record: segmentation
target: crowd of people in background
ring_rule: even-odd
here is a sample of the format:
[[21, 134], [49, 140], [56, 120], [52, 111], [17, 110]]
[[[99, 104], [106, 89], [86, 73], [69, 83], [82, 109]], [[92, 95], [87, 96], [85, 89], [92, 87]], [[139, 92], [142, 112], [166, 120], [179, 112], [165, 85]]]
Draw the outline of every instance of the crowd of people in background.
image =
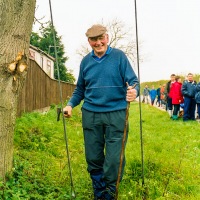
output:
[[170, 79], [166, 84], [160, 85], [156, 90], [153, 84], [150, 89], [148, 85], [145, 85], [145, 87], [143, 91], [143, 98], [142, 102], [145, 103], [152, 105], [152, 106], [156, 104], [159, 107], [166, 110], [168, 112], [171, 119], [176, 120], [181, 116], [183, 119], [183, 121], [196, 120], [200, 123], [200, 78], [198, 83], [194, 80], [193, 75], [192, 73], [188, 73], [187, 77], [182, 81], [180, 76], [176, 76], [175, 74], [171, 74]]

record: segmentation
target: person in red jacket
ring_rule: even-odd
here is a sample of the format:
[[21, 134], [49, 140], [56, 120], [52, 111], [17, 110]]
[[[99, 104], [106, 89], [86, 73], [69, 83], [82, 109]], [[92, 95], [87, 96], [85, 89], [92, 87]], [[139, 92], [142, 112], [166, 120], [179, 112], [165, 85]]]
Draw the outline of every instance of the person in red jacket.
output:
[[181, 91], [182, 85], [180, 76], [176, 76], [175, 78], [175, 82], [172, 85], [170, 93], [172, 100], [172, 104], [174, 108], [173, 113], [172, 119], [175, 120], [179, 119], [178, 118], [178, 113], [180, 109], [180, 104], [183, 103], [183, 96]]

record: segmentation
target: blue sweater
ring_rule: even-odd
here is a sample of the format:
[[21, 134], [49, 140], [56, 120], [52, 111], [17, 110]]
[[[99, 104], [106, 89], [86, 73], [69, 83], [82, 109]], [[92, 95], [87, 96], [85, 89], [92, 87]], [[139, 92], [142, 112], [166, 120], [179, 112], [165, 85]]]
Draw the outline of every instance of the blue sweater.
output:
[[81, 62], [79, 75], [76, 88], [73, 93], [72, 97], [67, 104], [73, 107], [77, 106], [84, 98], [83, 108], [89, 111], [98, 112], [107, 112], [119, 110], [126, 109], [127, 104], [126, 99], [126, 94], [127, 90], [126, 81], [130, 85], [137, 83], [136, 90], [137, 88], [137, 94], [139, 94], [139, 86], [138, 79], [135, 74], [125, 54], [120, 50], [113, 48], [103, 59], [99, 60], [94, 59], [91, 52], [85, 56]]

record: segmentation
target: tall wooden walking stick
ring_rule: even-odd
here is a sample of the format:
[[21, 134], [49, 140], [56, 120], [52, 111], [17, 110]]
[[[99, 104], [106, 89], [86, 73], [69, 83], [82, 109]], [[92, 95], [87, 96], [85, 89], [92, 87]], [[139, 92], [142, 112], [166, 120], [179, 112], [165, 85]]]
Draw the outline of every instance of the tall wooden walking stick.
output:
[[[129, 114], [130, 102], [127, 102], [126, 113], [125, 122], [123, 135], [122, 144], [120, 156], [120, 162], [118, 171], [118, 175], [116, 185], [115, 200], [119, 199], [118, 198], [118, 193], [119, 185], [121, 177], [122, 168], [124, 157], [125, 143], [127, 135], [128, 120]], [[128, 83], [125, 84], [127, 84], [127, 88], [128, 90], [131, 89], [135, 88], [137, 84], [134, 84], [130, 89]]]

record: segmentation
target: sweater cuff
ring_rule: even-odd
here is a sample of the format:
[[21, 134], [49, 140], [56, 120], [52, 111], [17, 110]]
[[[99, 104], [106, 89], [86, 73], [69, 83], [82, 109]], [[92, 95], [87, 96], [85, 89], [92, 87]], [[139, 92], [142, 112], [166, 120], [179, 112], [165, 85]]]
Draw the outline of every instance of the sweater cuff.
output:
[[72, 106], [70, 107], [74, 108], [73, 104], [70, 102], [69, 103], [68, 101], [67, 106]]

